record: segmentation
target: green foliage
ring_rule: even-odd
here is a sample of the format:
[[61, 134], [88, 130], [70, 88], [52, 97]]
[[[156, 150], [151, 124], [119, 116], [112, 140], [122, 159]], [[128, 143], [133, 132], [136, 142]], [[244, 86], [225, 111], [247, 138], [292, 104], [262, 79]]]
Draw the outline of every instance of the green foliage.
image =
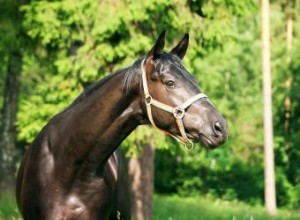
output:
[[[172, 180], [169, 188], [163, 185], [164, 181], [160, 178], [155, 182], [159, 192], [163, 189], [171, 189], [175, 192], [179, 192], [183, 195], [194, 195], [200, 192], [211, 196], [228, 200], [238, 199], [254, 204], [263, 203], [263, 183], [262, 120], [260, 61], [256, 60], [260, 57], [260, 31], [258, 11], [258, 5], [253, 4], [242, 13], [235, 12], [223, 1], [211, 1], [208, 7], [212, 8], [211, 11], [205, 8], [206, 1], [189, 1], [193, 2], [201, 2], [203, 7], [197, 9], [196, 12], [206, 18], [211, 26], [224, 33], [228, 33], [226, 37], [222, 36], [222, 41], [215, 41], [212, 47], [206, 44], [202, 45], [207, 49], [205, 53], [201, 51], [191, 64], [199, 79], [201, 88], [208, 94], [229, 122], [230, 134], [229, 142], [221, 149], [211, 152], [202, 151], [182, 156], [183, 159], [179, 162], [173, 159], [172, 165], [176, 172], [172, 171]], [[285, 26], [284, 13], [278, 4], [274, 7], [272, 13], [272, 30], [274, 34], [272, 63], [274, 92], [274, 103], [276, 162], [277, 166], [284, 166], [283, 170], [277, 169], [277, 198], [279, 206], [298, 207], [299, 199], [297, 192], [299, 181], [299, 161], [295, 158], [299, 157], [296, 138], [298, 134], [292, 135], [299, 130], [295, 129], [298, 119], [291, 119], [291, 141], [292, 147], [287, 151], [284, 147], [284, 141], [283, 126], [284, 122], [283, 101], [285, 96], [284, 87], [287, 66], [283, 65], [286, 55], [284, 26]], [[298, 75], [292, 73], [299, 72], [298, 63], [291, 72], [294, 78], [292, 90], [298, 89]], [[297, 118], [296, 110], [298, 106], [297, 97], [300, 93], [290, 92], [293, 101], [291, 106], [297, 106], [292, 112], [296, 113], [292, 116]], [[231, 21], [230, 25], [224, 26], [220, 29], [218, 25], [225, 24], [226, 18]], [[292, 66], [300, 59], [292, 59]], [[296, 42], [294, 50], [299, 47]], [[174, 190], [173, 184], [177, 186], [177, 190]], [[219, 13], [224, 9], [226, 13]], [[214, 21], [219, 23], [215, 27]], [[158, 151], [157, 155], [164, 154]], [[288, 164], [289, 170], [285, 169]], [[209, 39], [214, 39], [210, 35]], [[237, 4], [238, 8], [242, 5]], [[163, 163], [159, 160], [158, 164]], [[164, 172], [160, 169], [159, 173]]]
[[17, 19], [16, 19], [18, 7], [18, 3], [16, 0], [6, 1], [1, 0], [0, 3], [0, 8], [1, 12], [0, 17], [0, 31], [1, 35], [0, 46], [0, 54], [2, 55], [6, 52], [13, 48], [13, 47], [20, 42], [18, 42], [19, 40], [17, 34], [19, 27], [20, 24], [17, 23]]
[[[18, 43], [17, 36], [16, 36], [19, 25], [16, 21], [17, 1], [13, 0], [9, 1], [6, 1], [0, 0], [0, 31], [1, 35], [0, 44], [0, 109], [2, 109], [3, 101], [4, 82], [5, 82], [7, 68], [8, 56], [10, 51], [14, 46], [19, 44]], [[2, 121], [0, 117], [0, 122]]]
[[[235, 160], [228, 161], [227, 158], [231, 157], [230, 153], [227, 148], [220, 149], [217, 151], [209, 151], [198, 149], [191, 152], [181, 151], [181, 155], [178, 155], [171, 160], [173, 162], [160, 161], [155, 164], [167, 166], [164, 171], [159, 169], [156, 175], [160, 178], [156, 178], [156, 189], [160, 192], [163, 190], [167, 191], [168, 190], [174, 193], [177, 192], [183, 196], [197, 195], [202, 194], [208, 194], [215, 198], [222, 198], [229, 201], [236, 200], [246, 201], [252, 204], [262, 204], [261, 197], [263, 193], [263, 183], [256, 179], [263, 179], [263, 172], [262, 167], [250, 165], [243, 161]], [[166, 155], [166, 152], [162, 153], [158, 152], [157, 155]], [[170, 184], [164, 184], [166, 180]], [[163, 172], [165, 172], [162, 178], [161, 176]], [[175, 185], [177, 188], [173, 189]]]
[[[31, 143], [41, 129], [53, 116], [53, 115], [62, 110], [75, 99], [82, 89], [82, 86], [77, 83], [75, 79], [58, 74], [49, 73], [48, 69], [40, 67], [36, 64], [37, 60], [34, 58], [28, 56], [24, 60], [23, 86], [20, 100], [20, 110], [18, 114], [18, 120], [17, 124], [20, 129], [18, 135], [19, 140], [26, 143]], [[35, 86], [32, 88], [28, 87]]]
[[171, 143], [167, 141], [167, 137], [163, 134], [165, 133], [160, 132], [156, 129], [149, 126], [140, 126], [135, 130], [133, 131], [131, 135], [125, 139], [121, 145], [122, 149], [126, 152], [126, 156], [128, 157], [133, 156], [139, 156], [142, 152], [144, 143], [153, 142], [154, 146], [156, 146], [156, 149], [168, 149], [172, 148], [172, 147]]

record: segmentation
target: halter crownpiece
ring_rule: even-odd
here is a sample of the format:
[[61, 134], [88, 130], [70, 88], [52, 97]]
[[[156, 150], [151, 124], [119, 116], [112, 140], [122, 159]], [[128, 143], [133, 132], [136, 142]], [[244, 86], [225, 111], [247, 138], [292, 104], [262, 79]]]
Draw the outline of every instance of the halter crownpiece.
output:
[[196, 94], [198, 95], [193, 96], [181, 105], [174, 107], [167, 105], [157, 100], [153, 99], [149, 92], [146, 74], [144, 67], [144, 65], [145, 59], [143, 59], [141, 63], [142, 75], [142, 81], [145, 101], [146, 105], [146, 109], [149, 121], [155, 127], [161, 130], [163, 129], [161, 129], [156, 126], [153, 119], [151, 105], [152, 105], [160, 109], [168, 112], [172, 114], [176, 120], [176, 124], [181, 135], [181, 137], [177, 135], [171, 134], [170, 132], [166, 131], [163, 130], [165, 132], [171, 136], [178, 141], [184, 144], [187, 149], [192, 149], [193, 147], [193, 141], [188, 138], [184, 127], [183, 120], [183, 119], [185, 115], [185, 110], [195, 102], [199, 100], [204, 98], [208, 98], [205, 94], [201, 93]]

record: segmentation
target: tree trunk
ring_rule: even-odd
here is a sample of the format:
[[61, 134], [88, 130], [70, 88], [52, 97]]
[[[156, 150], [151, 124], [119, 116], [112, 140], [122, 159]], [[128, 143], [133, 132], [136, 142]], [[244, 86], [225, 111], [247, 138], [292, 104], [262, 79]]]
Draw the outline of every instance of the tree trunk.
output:
[[13, 192], [15, 187], [16, 159], [17, 154], [16, 143], [16, 116], [17, 112], [18, 98], [20, 83], [20, 76], [22, 64], [22, 57], [19, 51], [14, 51], [10, 53], [9, 57], [7, 73], [5, 85], [4, 98], [2, 113], [2, 122], [0, 131], [0, 189], [0, 193], [4, 193], [8, 191]]
[[271, 78], [271, 72], [270, 49], [270, 21], [269, 10], [270, 12], [269, 0], [261, 0], [261, 4], [262, 34], [262, 61], [263, 83], [263, 88], [264, 122], [264, 166], [265, 194], [265, 203], [266, 211], [271, 215], [276, 215], [276, 196], [275, 183], [274, 160], [273, 134], [272, 111], [272, 101]]
[[287, 66], [286, 79], [285, 83], [286, 91], [286, 95], [284, 103], [285, 115], [284, 134], [285, 132], [285, 149], [288, 150], [290, 146], [290, 127], [291, 107], [291, 102], [290, 93], [292, 82], [292, 77], [289, 68], [291, 60], [291, 56], [290, 54], [292, 46], [293, 34], [293, 15], [292, 11], [294, 3], [294, 0], [287, 0], [287, 9], [286, 26], [287, 42], [286, 40], [287, 46], [286, 44], [287, 52], [287, 60], [286, 58]]
[[154, 170], [154, 160], [155, 152], [154, 145], [149, 136], [149, 142], [141, 145], [143, 145], [142, 152], [139, 158], [133, 157], [129, 159], [128, 169], [129, 171], [129, 176], [131, 184], [131, 214], [133, 219], [142, 220], [148, 220], [152, 219], [152, 202], [153, 198]]

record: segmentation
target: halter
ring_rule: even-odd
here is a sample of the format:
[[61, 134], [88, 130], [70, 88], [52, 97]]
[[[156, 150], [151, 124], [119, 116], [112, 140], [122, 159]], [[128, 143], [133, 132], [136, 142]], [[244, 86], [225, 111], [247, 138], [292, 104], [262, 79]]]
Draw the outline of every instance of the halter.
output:
[[144, 67], [144, 63], [145, 59], [143, 59], [141, 63], [142, 75], [142, 81], [145, 99], [146, 107], [148, 118], [152, 125], [157, 128], [161, 130], [162, 130], [155, 125], [152, 114], [151, 105], [155, 106], [155, 107], [170, 113], [173, 114], [174, 117], [176, 121], [176, 124], [181, 135], [181, 136], [174, 135], [167, 131], [163, 131], [178, 141], [184, 144], [184, 146], [188, 149], [193, 149], [193, 141], [188, 138], [184, 128], [183, 119], [185, 115], [185, 110], [195, 102], [199, 100], [204, 98], [208, 98], [205, 94], [201, 93], [198, 94], [190, 98], [185, 102], [182, 104], [175, 107], [170, 106], [163, 103], [157, 100], [153, 99], [149, 92], [146, 74]]

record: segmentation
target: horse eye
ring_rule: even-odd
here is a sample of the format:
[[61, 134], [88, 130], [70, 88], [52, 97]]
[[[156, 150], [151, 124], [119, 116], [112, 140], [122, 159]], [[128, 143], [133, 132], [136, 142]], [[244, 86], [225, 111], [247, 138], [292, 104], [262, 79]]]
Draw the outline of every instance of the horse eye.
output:
[[174, 81], [170, 80], [165, 81], [164, 83], [167, 87], [174, 88], [175, 86], [175, 85]]

